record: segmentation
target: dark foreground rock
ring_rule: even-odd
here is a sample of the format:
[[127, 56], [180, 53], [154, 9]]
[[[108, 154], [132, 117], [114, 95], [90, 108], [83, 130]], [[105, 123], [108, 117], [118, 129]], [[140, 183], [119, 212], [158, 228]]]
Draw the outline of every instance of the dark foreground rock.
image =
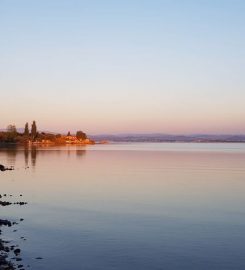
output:
[[[7, 243], [0, 239], [0, 270], [14, 270], [15, 268], [13, 264], [8, 260], [8, 254], [10, 251], [9, 247], [5, 244]], [[12, 225], [10, 221], [6, 220], [0, 220], [0, 227], [1, 229], [1, 226], [10, 226]], [[0, 229], [0, 235], [2, 233]]]
[[14, 168], [12, 167], [5, 167], [4, 165], [0, 164], [0, 171], [14, 170]]
[[[25, 269], [23, 264], [17, 263], [22, 261], [22, 260], [20, 256], [21, 252], [21, 249], [16, 245], [11, 244], [12, 240], [11, 242], [5, 241], [1, 238], [2, 232], [1, 228], [4, 226], [6, 227], [10, 227], [14, 226], [18, 224], [16, 221], [12, 222], [8, 220], [4, 219], [0, 219], [0, 270], [12, 270], [16, 269], [23, 270]], [[17, 202], [1, 201], [0, 199], [0, 207], [12, 205], [23, 205], [28, 204], [25, 202]], [[7, 197], [12, 197], [12, 195], [3, 194], [2, 196], [0, 193], [0, 198]], [[21, 218], [20, 217], [19, 221], [23, 221], [25, 219]], [[26, 240], [23, 236], [21, 239]], [[13, 259], [11, 256], [13, 256], [14, 255]], [[13, 230], [16, 231], [18, 230]]]
[[12, 223], [10, 221], [6, 220], [4, 220], [0, 219], [0, 228], [2, 226], [6, 226], [11, 227], [12, 225]]

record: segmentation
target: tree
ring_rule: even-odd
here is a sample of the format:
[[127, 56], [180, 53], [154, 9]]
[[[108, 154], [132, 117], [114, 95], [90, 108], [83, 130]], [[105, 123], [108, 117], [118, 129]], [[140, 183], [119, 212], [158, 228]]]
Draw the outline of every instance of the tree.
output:
[[33, 121], [31, 129], [31, 135], [32, 139], [35, 139], [37, 135], [37, 128], [36, 123], [37, 122]]
[[76, 135], [77, 139], [82, 140], [83, 140], [87, 139], [87, 135], [83, 132], [81, 131], [77, 131]]
[[71, 136], [70, 130], [69, 132], [68, 130], [67, 136]]
[[17, 130], [15, 125], [8, 125], [7, 130], [6, 137], [6, 141], [9, 142], [15, 142], [17, 137]]
[[25, 124], [24, 135], [28, 137], [29, 135], [29, 127], [28, 122]]
[[8, 133], [17, 134], [17, 130], [15, 125], [8, 125], [7, 130]]

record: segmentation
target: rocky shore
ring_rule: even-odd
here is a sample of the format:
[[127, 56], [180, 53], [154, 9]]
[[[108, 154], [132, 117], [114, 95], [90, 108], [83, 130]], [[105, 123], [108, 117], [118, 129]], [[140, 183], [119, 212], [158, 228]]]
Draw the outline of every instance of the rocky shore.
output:
[[11, 167], [5, 167], [5, 166], [0, 164], [0, 171], [14, 170], [13, 169], [15, 168]]
[[[3, 227], [14, 227], [18, 226], [19, 222], [21, 222], [25, 219], [21, 218], [16, 221], [12, 221], [5, 219], [1, 219], [0, 217], [0, 270], [12, 270], [16, 269], [23, 270], [30, 267], [29, 265], [25, 266], [22, 264], [21, 251], [20, 247], [12, 241], [8, 241], [4, 240], [3, 235]], [[19, 200], [14, 202], [9, 199], [13, 199], [13, 195], [4, 194], [0, 194], [0, 207], [7, 207], [11, 205], [15, 205], [22, 206], [27, 204], [27, 202], [21, 201]], [[13, 170], [13, 168], [6, 168], [5, 166], [1, 165], [0, 166], [0, 171]], [[21, 194], [17, 197], [21, 198], [23, 194]], [[17, 231], [16, 227], [13, 231], [13, 232]], [[25, 240], [24, 237], [23, 240]]]

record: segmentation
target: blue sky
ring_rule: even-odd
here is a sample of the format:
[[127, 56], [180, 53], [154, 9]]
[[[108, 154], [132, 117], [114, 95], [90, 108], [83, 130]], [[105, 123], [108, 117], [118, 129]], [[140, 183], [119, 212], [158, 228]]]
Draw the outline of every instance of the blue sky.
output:
[[41, 129], [59, 131], [82, 129], [90, 133], [154, 132], [173, 133], [245, 133], [245, 15], [245, 1], [231, 0], [202, 0], [190, 1], [185, 0], [139, 1], [104, 1], [44, 0], [40, 1], [26, 0], [0, 0], [0, 91], [1, 95], [0, 114], [0, 127], [4, 128], [10, 123], [15, 123], [19, 128], [27, 121], [36, 120]]

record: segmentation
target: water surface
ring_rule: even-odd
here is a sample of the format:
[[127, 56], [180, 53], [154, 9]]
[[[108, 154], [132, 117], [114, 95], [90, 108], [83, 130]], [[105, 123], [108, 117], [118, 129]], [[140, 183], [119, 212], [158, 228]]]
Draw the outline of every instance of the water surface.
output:
[[[23, 261], [36, 270], [99, 269], [137, 270], [160, 269], [172, 270], [179, 269], [245, 269], [245, 144], [207, 144], [175, 143], [165, 144], [136, 143], [132, 144], [114, 144], [89, 146], [49, 147], [26, 149], [22, 147], [0, 149], [0, 163], [15, 166], [15, 170], [0, 174], [0, 193], [12, 194], [16, 197], [23, 193], [23, 199], [30, 203], [24, 207], [13, 206], [0, 209], [2, 216], [13, 220], [24, 217], [24, 222], [20, 224], [16, 233], [9, 229], [4, 232], [7, 239], [17, 242], [21, 246]], [[26, 237], [27, 241], [18, 239], [22, 236]], [[34, 260], [41, 255], [44, 260]]]

